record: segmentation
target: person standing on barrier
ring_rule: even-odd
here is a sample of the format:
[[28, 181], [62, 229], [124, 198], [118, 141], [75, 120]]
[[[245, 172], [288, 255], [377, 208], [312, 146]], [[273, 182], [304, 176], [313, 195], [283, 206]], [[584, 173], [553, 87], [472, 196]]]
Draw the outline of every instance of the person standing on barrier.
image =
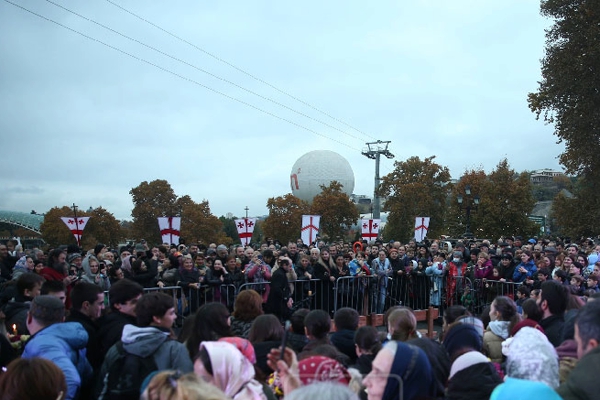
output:
[[387, 293], [388, 279], [391, 279], [392, 271], [390, 263], [386, 256], [386, 251], [380, 250], [377, 258], [373, 260], [371, 268], [372, 267], [373, 274], [377, 276], [377, 283], [374, 295], [374, 302], [376, 305], [376, 310], [378, 314], [382, 314], [385, 308], [386, 299]]

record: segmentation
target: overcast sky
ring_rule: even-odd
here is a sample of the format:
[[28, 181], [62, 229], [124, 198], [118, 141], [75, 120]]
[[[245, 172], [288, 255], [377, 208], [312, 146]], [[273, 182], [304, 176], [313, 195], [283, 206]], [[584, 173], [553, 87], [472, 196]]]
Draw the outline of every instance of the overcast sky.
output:
[[[565, 146], [556, 144], [553, 127], [536, 120], [527, 105], [527, 93], [537, 90], [546, 29], [552, 22], [539, 16], [539, 1], [424, 0], [418, 1], [305, 1], [301, 2], [195, 1], [159, 2], [111, 0], [217, 57], [314, 107], [301, 103], [140, 20], [104, 0], [76, 1], [54, 0], [61, 5], [185, 62], [178, 62], [41, 0], [11, 0], [37, 13], [169, 71], [178, 77], [0, 1], [0, 130], [2, 138], [0, 210], [44, 212], [53, 207], [75, 204], [82, 208], [102, 206], [120, 219], [130, 219], [132, 204], [129, 190], [144, 181], [167, 179], [179, 196], [188, 194], [196, 201], [208, 200], [214, 215], [243, 215], [247, 205], [251, 216], [267, 214], [266, 199], [290, 193], [290, 173], [295, 160], [311, 150], [333, 150], [347, 159], [355, 170], [355, 193], [372, 195], [375, 163], [360, 154], [367, 141], [390, 140], [395, 160], [436, 155], [439, 164], [449, 167], [453, 178], [458, 178], [468, 169], [481, 167], [489, 173], [504, 156], [515, 170], [561, 169], [556, 158]], [[201, 69], [274, 101], [268, 101], [200, 71]], [[394, 160], [383, 159], [381, 175], [391, 172]], [[256, 108], [215, 93], [201, 84]]]

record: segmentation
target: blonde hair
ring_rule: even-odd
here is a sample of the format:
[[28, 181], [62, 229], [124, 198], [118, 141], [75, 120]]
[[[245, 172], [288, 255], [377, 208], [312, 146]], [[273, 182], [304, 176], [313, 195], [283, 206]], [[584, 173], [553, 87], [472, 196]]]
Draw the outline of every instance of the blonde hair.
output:
[[168, 370], [156, 374], [150, 381], [141, 398], [145, 400], [228, 400], [228, 398], [221, 390], [210, 384], [202, 380], [193, 373], [182, 375], [177, 371], [172, 370]]

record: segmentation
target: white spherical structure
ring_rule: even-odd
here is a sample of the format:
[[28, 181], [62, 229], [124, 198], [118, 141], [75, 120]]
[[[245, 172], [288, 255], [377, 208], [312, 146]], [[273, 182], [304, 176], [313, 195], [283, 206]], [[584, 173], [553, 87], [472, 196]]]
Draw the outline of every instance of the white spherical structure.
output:
[[290, 184], [293, 195], [310, 203], [316, 195], [322, 192], [321, 185], [328, 186], [334, 180], [343, 185], [342, 191], [350, 196], [353, 192], [355, 183], [354, 174], [349, 162], [339, 154], [332, 151], [324, 150], [316, 150], [305, 154], [298, 159], [293, 166], [290, 176]]

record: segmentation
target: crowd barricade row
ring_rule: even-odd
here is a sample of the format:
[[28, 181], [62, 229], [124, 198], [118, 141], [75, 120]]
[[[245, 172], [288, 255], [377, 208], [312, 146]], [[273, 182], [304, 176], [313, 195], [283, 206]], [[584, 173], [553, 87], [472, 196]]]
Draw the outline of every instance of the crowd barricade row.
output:
[[[433, 286], [430, 277], [413, 274], [390, 277], [367, 276], [363, 277], [340, 277], [333, 282], [316, 279], [290, 281], [290, 287], [294, 303], [293, 310], [301, 308], [322, 309], [333, 315], [335, 311], [343, 307], [355, 308], [361, 316], [369, 316], [373, 314], [381, 314], [390, 307], [398, 305], [408, 306], [414, 310], [427, 310], [431, 306], [439, 309], [440, 315], [451, 305], [462, 305], [475, 315], [479, 315], [486, 306], [490, 305], [494, 298], [501, 295], [516, 299], [516, 293], [519, 283], [486, 280], [472, 280], [467, 277], [444, 277], [443, 288]], [[177, 305], [177, 313], [184, 318], [193, 313], [204, 304], [211, 302], [222, 302], [232, 311], [238, 293], [244, 290], [252, 289], [263, 294], [269, 285], [268, 281], [260, 283], [245, 283], [237, 287], [231, 284], [218, 286], [202, 285], [198, 288], [184, 288], [177, 286], [144, 288], [145, 293], [159, 291], [172, 296]], [[440, 290], [441, 296], [433, 296], [433, 290]], [[107, 306], [109, 303], [108, 290], [105, 294]]]

